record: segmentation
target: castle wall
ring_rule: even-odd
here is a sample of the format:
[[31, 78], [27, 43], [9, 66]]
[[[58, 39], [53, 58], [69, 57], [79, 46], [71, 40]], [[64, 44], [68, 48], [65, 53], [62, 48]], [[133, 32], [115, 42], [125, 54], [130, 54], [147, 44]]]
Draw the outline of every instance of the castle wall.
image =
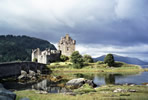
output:
[[32, 62], [34, 58], [37, 58], [37, 60], [39, 63], [48, 64], [51, 62], [56, 61], [58, 61], [60, 59], [61, 51], [57, 50], [51, 50], [47, 49], [43, 51], [38, 50], [40, 49], [36, 49], [32, 51]]

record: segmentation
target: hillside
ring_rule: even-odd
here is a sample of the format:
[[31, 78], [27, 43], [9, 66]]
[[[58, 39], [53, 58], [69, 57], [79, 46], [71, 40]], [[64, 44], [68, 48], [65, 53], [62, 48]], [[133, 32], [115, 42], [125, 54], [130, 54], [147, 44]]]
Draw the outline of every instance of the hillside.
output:
[[32, 49], [41, 48], [39, 49], [44, 50], [45, 48], [56, 49], [54, 45], [49, 42], [45, 40], [40, 39], [26, 36], [21, 36], [5, 35], [7, 36], [3, 35], [0, 35], [0, 62], [19, 61], [17, 60], [26, 61], [30, 61], [31, 59], [31, 53]]
[[[145, 62], [137, 58], [125, 57], [117, 55], [114, 54], [114, 57], [115, 61], [119, 61], [124, 62], [130, 64], [143, 65], [147, 65], [148, 63], [148, 62]], [[104, 61], [105, 55], [101, 56], [93, 59], [96, 61]]]

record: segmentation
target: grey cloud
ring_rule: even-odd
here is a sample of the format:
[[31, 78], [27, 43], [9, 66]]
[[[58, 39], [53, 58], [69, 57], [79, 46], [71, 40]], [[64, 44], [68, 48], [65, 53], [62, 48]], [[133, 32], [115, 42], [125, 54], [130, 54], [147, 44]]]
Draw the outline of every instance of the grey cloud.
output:
[[106, 44], [114, 45], [127, 46], [141, 44], [147, 44], [148, 42], [147, 37], [148, 39], [147, 31], [148, 21], [147, 4], [148, 4], [147, 0], [74, 0], [76, 1], [70, 0], [41, 0], [35, 1], [37, 0], [14, 0], [13, 2], [10, 0], [1, 0], [0, 3], [0, 34], [23, 34], [37, 37], [48, 40], [51, 42], [57, 42], [60, 37], [68, 33], [75, 39], [80, 43], [84, 43], [88, 44], [89, 43], [101, 44], [108, 45]]

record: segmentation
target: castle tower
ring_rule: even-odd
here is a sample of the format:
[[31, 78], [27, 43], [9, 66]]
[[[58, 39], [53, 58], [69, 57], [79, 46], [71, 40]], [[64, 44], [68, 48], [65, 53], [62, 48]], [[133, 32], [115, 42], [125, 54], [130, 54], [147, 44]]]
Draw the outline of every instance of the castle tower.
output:
[[62, 55], [71, 56], [71, 54], [75, 51], [75, 47], [76, 41], [71, 38], [67, 33], [66, 36], [61, 38], [61, 39], [58, 44], [59, 51], [60, 49], [62, 53]]

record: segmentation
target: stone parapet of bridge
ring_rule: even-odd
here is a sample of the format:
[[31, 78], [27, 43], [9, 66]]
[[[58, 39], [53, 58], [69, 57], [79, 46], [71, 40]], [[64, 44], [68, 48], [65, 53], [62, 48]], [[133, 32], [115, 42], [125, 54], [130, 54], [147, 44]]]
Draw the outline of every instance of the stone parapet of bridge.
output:
[[42, 70], [47, 66], [45, 64], [33, 62], [7, 62], [5, 63], [0, 63], [0, 78], [8, 77], [13, 76], [17, 76], [21, 75], [21, 70], [23, 70], [27, 72], [28, 74], [30, 69], [31, 70], [35, 72], [37, 72], [37, 70], [40, 70], [42, 73]]

